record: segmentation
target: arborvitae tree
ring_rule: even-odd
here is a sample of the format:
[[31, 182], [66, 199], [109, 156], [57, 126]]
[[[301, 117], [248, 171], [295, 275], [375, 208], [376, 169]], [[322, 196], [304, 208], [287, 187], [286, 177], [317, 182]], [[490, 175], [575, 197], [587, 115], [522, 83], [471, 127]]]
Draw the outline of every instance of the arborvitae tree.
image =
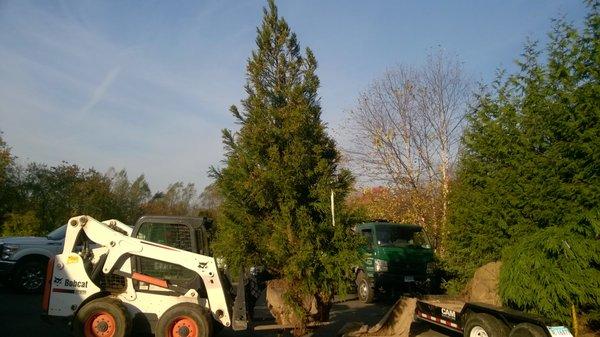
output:
[[[275, 277], [286, 279], [295, 285], [294, 293], [289, 296], [291, 304], [305, 294], [315, 295], [325, 304], [329, 303], [334, 288], [342, 285], [356, 255], [356, 238], [347, 234], [348, 224], [340, 219], [342, 203], [352, 182], [350, 172], [339, 168], [340, 156], [321, 119], [321, 109], [318, 94], [319, 80], [316, 74], [317, 62], [311, 50], [307, 48], [303, 56], [296, 37], [284, 19], [278, 16], [277, 9], [273, 1], [269, 1], [261, 25], [257, 30], [256, 47], [248, 61], [247, 70], [246, 98], [242, 102], [242, 110], [232, 105], [231, 112], [241, 126], [237, 132], [223, 130], [223, 138], [226, 151], [225, 167], [219, 171], [213, 170], [219, 192], [223, 198], [216, 240], [214, 247], [218, 254], [224, 257], [228, 265], [234, 267], [258, 265], [265, 266]], [[337, 216], [335, 227], [331, 220], [330, 194], [335, 191]]]
[[583, 32], [561, 19], [556, 21], [546, 52], [547, 61], [542, 63], [535, 43], [529, 43], [519, 64], [522, 70], [504, 80], [500, 77], [489, 91], [479, 97], [464, 137], [464, 147], [457, 184], [452, 195], [449, 243], [449, 265], [465, 279], [476, 267], [492, 260], [503, 259], [499, 289], [505, 304], [528, 311], [533, 311], [563, 322], [568, 322], [572, 306], [592, 320], [600, 318], [600, 28], [599, 1], [588, 1], [590, 10]]

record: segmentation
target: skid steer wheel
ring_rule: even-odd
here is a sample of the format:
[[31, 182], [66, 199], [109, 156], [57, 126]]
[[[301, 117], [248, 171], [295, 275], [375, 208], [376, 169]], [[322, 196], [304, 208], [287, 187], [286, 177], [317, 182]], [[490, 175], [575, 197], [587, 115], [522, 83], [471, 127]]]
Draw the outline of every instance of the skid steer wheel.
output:
[[374, 290], [368, 277], [364, 273], [362, 270], [357, 275], [356, 281], [359, 300], [364, 303], [372, 303], [374, 299]]
[[536, 325], [528, 323], [520, 323], [513, 328], [510, 333], [509, 337], [545, 337], [546, 335], [545, 331], [540, 327]]
[[224, 326], [218, 321], [212, 317], [211, 316], [212, 324], [213, 331], [215, 335], [219, 334], [220, 331], [223, 330]]
[[78, 312], [73, 323], [73, 330], [76, 337], [124, 337], [129, 336], [132, 324], [127, 311], [120, 300], [109, 298], [100, 298], [91, 301], [84, 305]]
[[203, 308], [196, 304], [188, 303], [179, 303], [166, 311], [160, 318], [157, 324], [155, 337], [212, 337], [213, 331], [212, 321], [209, 313]]
[[467, 337], [507, 337], [509, 332], [508, 326], [496, 318], [491, 315], [484, 313], [473, 313], [468, 316], [467, 321], [465, 325], [464, 336]]

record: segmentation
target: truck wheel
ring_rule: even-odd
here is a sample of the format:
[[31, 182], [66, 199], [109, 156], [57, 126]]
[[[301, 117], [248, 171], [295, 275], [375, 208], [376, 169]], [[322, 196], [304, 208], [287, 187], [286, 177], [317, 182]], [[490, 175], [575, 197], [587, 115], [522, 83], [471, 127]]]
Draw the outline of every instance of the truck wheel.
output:
[[160, 317], [155, 330], [155, 337], [213, 337], [213, 330], [212, 321], [209, 313], [203, 308], [196, 304], [188, 303], [179, 303], [170, 308]]
[[496, 318], [489, 314], [483, 313], [475, 313], [468, 316], [465, 326], [464, 335], [466, 337], [504, 337], [508, 336], [509, 330], [508, 326]]
[[364, 303], [372, 303], [374, 298], [374, 290], [368, 277], [363, 273], [365, 272], [360, 271], [357, 276], [356, 282], [357, 284], [357, 289], [359, 300]]
[[73, 322], [73, 332], [76, 337], [124, 337], [129, 336], [132, 324], [127, 311], [121, 301], [114, 299], [105, 297], [93, 300], [85, 304], [78, 312]]
[[40, 293], [43, 289], [45, 278], [45, 272], [47, 264], [47, 261], [39, 259], [37, 260], [32, 260], [21, 263], [17, 266], [12, 283], [17, 290], [26, 293]]
[[539, 326], [533, 324], [527, 323], [520, 323], [513, 328], [510, 333], [509, 337], [545, 337], [546, 335], [545, 331]]

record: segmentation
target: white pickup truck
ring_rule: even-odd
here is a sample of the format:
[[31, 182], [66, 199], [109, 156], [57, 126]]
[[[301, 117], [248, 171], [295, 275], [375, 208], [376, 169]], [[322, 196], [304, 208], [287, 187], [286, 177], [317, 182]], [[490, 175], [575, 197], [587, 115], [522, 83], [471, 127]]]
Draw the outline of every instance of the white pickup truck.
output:
[[0, 279], [5, 283], [13, 286], [23, 292], [31, 293], [40, 292], [43, 288], [46, 268], [49, 258], [61, 253], [62, 252], [66, 230], [66, 224], [56, 229], [44, 237], [0, 237]]

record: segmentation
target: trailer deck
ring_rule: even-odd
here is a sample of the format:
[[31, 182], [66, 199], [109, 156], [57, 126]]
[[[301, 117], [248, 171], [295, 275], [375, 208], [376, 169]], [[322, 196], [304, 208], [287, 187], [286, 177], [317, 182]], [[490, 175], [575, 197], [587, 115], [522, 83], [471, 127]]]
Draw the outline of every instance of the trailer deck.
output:
[[544, 318], [528, 314], [508, 308], [494, 306], [482, 303], [467, 302], [457, 297], [439, 296], [430, 296], [417, 300], [415, 314], [416, 319], [443, 327], [450, 330], [472, 336], [473, 331], [485, 331], [487, 336], [494, 337], [515, 336], [527, 335], [532, 336], [567, 337], [572, 337], [569, 329], [563, 326], [554, 326]]
[[419, 300], [422, 302], [436, 306], [446, 308], [458, 312], [462, 311], [466, 303], [466, 302], [457, 298], [452, 298], [441, 296], [432, 296]]

